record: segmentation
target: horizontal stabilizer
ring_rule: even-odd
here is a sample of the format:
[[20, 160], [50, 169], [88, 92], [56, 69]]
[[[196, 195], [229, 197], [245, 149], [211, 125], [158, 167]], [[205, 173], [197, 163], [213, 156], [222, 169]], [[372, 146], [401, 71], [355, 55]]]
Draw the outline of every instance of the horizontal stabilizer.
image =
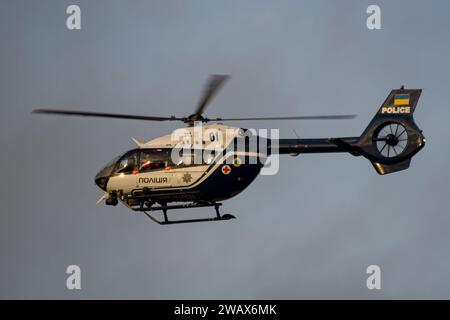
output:
[[372, 164], [378, 173], [378, 174], [383, 175], [395, 172], [404, 170], [409, 168], [411, 160], [411, 158], [410, 158], [401, 162], [392, 164], [381, 164], [377, 162], [372, 162]]

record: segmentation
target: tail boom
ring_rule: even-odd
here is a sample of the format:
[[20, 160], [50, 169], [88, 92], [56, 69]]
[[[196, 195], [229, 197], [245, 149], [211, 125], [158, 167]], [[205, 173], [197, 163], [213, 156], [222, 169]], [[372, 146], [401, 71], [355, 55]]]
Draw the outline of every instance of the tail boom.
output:
[[[344, 138], [327, 138], [305, 139], [280, 139], [277, 147], [279, 154], [291, 154], [293, 155], [303, 153], [333, 153], [348, 152], [352, 153], [357, 151], [357, 144], [360, 137], [346, 137]], [[275, 150], [275, 145], [271, 145], [272, 149]]]

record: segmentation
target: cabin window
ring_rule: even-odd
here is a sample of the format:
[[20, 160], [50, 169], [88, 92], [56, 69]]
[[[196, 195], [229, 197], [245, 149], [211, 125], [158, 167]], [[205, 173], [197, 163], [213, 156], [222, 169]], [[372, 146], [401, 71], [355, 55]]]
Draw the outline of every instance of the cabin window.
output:
[[176, 167], [187, 167], [198, 166], [212, 163], [215, 157], [215, 152], [212, 150], [206, 153], [201, 150], [197, 149], [195, 150], [180, 150], [180, 154], [177, 161], [175, 162]]
[[213, 150], [205, 150], [203, 154], [203, 160], [205, 164], [211, 164], [215, 158], [215, 151]]

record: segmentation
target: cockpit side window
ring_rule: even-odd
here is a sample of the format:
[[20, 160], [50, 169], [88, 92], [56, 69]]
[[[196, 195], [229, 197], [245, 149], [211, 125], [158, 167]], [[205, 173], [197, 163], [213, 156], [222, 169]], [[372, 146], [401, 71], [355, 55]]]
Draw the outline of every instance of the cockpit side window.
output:
[[156, 170], [161, 170], [165, 169], [171, 165], [170, 156], [170, 150], [166, 149], [142, 149], [140, 153], [139, 172], [146, 172]]

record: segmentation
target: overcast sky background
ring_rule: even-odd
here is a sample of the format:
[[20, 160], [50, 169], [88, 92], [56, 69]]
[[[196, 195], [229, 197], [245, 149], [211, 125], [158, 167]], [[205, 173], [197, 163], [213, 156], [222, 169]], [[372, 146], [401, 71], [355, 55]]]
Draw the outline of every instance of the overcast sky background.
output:
[[[406, 298], [450, 298], [450, 203], [449, 190], [450, 84], [449, 1], [243, 1], [0, 1], [0, 190], [0, 298], [116, 298], [185, 299]], [[222, 211], [235, 214], [238, 219], [221, 223], [207, 223], [161, 227], [121, 206], [94, 205], [102, 193], [92, 180], [99, 169], [117, 154], [134, 147], [131, 136], [144, 140], [171, 132], [179, 124], [32, 115], [30, 110], [43, 107], [183, 117], [192, 113], [207, 75], [220, 72], [233, 76], [206, 111], [209, 116], [260, 116], [330, 114], [359, 114], [355, 120], [335, 121], [235, 123], [247, 127], [280, 128], [281, 137], [294, 138], [293, 128], [303, 137], [359, 136], [393, 87], [424, 88], [414, 117], [427, 138], [427, 146], [413, 159], [409, 170], [379, 177], [368, 160], [343, 154], [282, 157], [279, 175], [258, 177], [247, 190], [224, 204]], [[366, 6], [377, 3], [382, 9], [382, 30], [372, 32], [366, 28]], [[66, 30], [66, 6], [78, 3], [82, 11], [82, 31]], [[66, 290], [66, 266], [73, 264], [81, 266], [82, 291]], [[382, 291], [366, 289], [366, 268], [373, 263], [382, 268]], [[212, 215], [211, 209], [173, 211], [177, 217]]]

